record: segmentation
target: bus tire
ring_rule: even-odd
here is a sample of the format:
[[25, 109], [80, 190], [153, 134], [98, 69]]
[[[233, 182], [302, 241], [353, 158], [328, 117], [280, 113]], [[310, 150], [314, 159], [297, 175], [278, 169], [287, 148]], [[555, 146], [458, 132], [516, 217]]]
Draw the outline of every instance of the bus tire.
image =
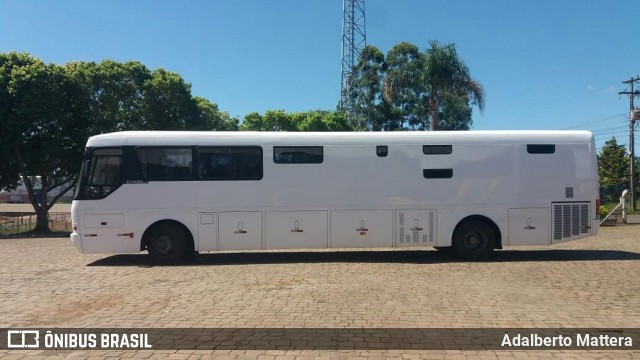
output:
[[184, 231], [180, 228], [171, 224], [159, 224], [153, 228], [147, 241], [147, 247], [148, 253], [154, 263], [163, 264], [171, 264], [180, 262], [185, 260], [188, 251], [187, 240], [187, 236]]
[[457, 226], [453, 236], [453, 244], [452, 249], [456, 256], [465, 260], [480, 260], [487, 259], [492, 253], [496, 245], [498, 236], [492, 227], [485, 221], [475, 219], [466, 221]]

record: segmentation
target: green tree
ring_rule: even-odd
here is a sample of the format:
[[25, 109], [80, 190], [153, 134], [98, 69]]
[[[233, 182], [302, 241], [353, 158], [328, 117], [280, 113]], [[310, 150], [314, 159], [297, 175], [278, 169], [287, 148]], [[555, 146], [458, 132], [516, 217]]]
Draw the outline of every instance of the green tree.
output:
[[150, 71], [141, 63], [132, 61], [123, 63], [106, 60], [98, 64], [94, 62], [71, 62], [66, 64], [65, 68], [68, 75], [83, 87], [85, 105], [89, 119], [87, 130], [87, 136], [114, 131], [140, 129], [145, 118], [143, 96], [144, 85], [152, 76]]
[[[6, 130], [2, 138], [8, 151], [3, 157], [10, 157], [17, 168], [17, 173], [10, 173], [14, 178], [9, 181], [15, 183], [22, 180], [27, 190], [29, 199], [37, 215], [35, 232], [49, 232], [47, 215], [49, 210], [57, 200], [72, 188], [75, 177], [79, 170], [84, 143], [86, 139], [84, 130], [86, 126], [82, 98], [82, 88], [72, 79], [67, 76], [63, 68], [55, 65], [48, 65], [26, 54], [11, 53], [0, 55], [0, 65], [3, 69], [3, 79], [8, 74], [8, 81], [3, 81], [4, 102], [9, 106], [2, 112], [2, 122]], [[46, 196], [53, 192], [58, 195], [50, 197]]]
[[122, 63], [106, 60], [98, 64], [94, 62], [72, 62], [65, 65], [68, 75], [81, 84], [85, 94], [84, 100], [88, 111], [89, 121], [88, 135], [125, 130], [184, 130], [237, 130], [238, 120], [219, 110], [217, 105], [204, 98], [191, 96], [191, 85], [185, 82], [180, 75], [161, 69], [151, 71], [143, 64], [133, 61]]
[[283, 110], [267, 110], [264, 115], [254, 112], [245, 116], [243, 123], [239, 126], [240, 130], [251, 131], [352, 131], [356, 129], [348, 122], [343, 113], [336, 111], [328, 111], [318, 110], [305, 112], [287, 113]]
[[421, 83], [417, 81], [418, 77], [417, 75], [423, 71], [424, 63], [424, 56], [415, 45], [405, 42], [401, 42], [393, 47], [387, 54], [386, 58], [387, 66], [387, 70], [384, 81], [385, 85], [391, 79], [403, 79], [403, 86], [398, 88], [385, 99], [392, 107], [394, 116], [390, 120], [396, 124], [387, 127], [393, 129], [417, 129], [424, 130], [428, 125], [428, 110], [425, 106], [423, 99], [426, 95], [425, 90]]
[[353, 91], [351, 95], [354, 100], [355, 114], [355, 119], [352, 119], [352, 126], [359, 128], [364, 128], [372, 130], [381, 130], [387, 120], [381, 111], [379, 105], [382, 100], [381, 95], [382, 83], [386, 67], [384, 54], [377, 48], [371, 45], [367, 45], [361, 50], [358, 63], [356, 65]]
[[200, 118], [196, 123], [205, 123], [205, 129], [219, 131], [234, 131], [238, 130], [239, 124], [239, 119], [230, 117], [228, 113], [219, 111], [218, 105], [204, 98], [197, 96], [193, 98], [196, 103], [198, 110], [198, 115]]
[[197, 103], [193, 98], [191, 94], [191, 85], [184, 82], [181, 76], [177, 74], [160, 68], [152, 72], [151, 77], [145, 81], [143, 88], [143, 115], [138, 119], [141, 121], [135, 124], [134, 128], [142, 130], [208, 130], [206, 120], [199, 116], [199, 109]]
[[438, 130], [469, 130], [472, 124], [472, 109], [470, 105], [469, 97], [463, 93], [457, 95], [449, 92], [444, 92], [442, 95], [442, 105], [438, 116], [439, 120]]
[[7, 188], [12, 189], [16, 187], [20, 178], [14, 149], [17, 138], [16, 132], [18, 128], [17, 124], [13, 121], [14, 117], [12, 113], [14, 100], [10, 92], [9, 86], [14, 69], [26, 66], [32, 65], [38, 61], [27, 54], [21, 53], [11, 52], [9, 53], [0, 53], [0, 130], [0, 166], [0, 189]]
[[246, 115], [243, 122], [240, 126], [240, 130], [263, 131], [299, 131], [290, 114], [288, 114], [283, 110], [267, 110], [264, 115], [260, 115], [259, 113], [255, 112]]
[[629, 157], [627, 153], [625, 145], [619, 145], [615, 137], [612, 138], [604, 143], [598, 155], [598, 170], [600, 181], [600, 185], [605, 191], [605, 201], [615, 201], [622, 190], [628, 187], [629, 179]]
[[[385, 79], [383, 92], [384, 97], [388, 102], [393, 103], [400, 97], [399, 93], [406, 92], [407, 87], [424, 94], [420, 99], [429, 112], [429, 124], [430, 130], [439, 130], [441, 125], [440, 116], [444, 105], [443, 100], [454, 100], [459, 101], [462, 95], [466, 95], [470, 103], [478, 107], [482, 112], [485, 104], [485, 94], [482, 84], [472, 78], [468, 68], [458, 55], [454, 44], [442, 44], [437, 41], [430, 41], [430, 48], [425, 51], [423, 58], [423, 64], [407, 71], [400, 71], [390, 72]], [[447, 93], [456, 97], [446, 96]]]
[[344, 113], [336, 111], [323, 111], [317, 110], [303, 113], [298, 113], [301, 115], [301, 119], [296, 122], [299, 130], [302, 131], [314, 131], [318, 132], [339, 131], [355, 131], [354, 127], [350, 124], [344, 114]]

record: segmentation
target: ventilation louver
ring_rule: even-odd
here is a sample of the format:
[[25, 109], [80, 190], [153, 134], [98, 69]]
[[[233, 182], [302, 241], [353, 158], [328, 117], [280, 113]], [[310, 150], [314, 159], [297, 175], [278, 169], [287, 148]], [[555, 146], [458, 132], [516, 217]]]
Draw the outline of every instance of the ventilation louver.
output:
[[556, 204], [553, 204], [553, 240], [568, 240], [583, 237], [590, 234], [589, 203], [560, 203]]
[[565, 197], [568, 198], [573, 198], [574, 196], [574, 191], [573, 187], [566, 187], [565, 190]]

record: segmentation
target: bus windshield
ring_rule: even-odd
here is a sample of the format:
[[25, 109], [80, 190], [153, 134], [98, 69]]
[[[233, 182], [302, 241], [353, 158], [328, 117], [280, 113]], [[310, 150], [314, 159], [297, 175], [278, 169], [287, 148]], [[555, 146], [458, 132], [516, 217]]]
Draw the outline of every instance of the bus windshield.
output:
[[95, 149], [91, 152], [91, 156], [86, 159], [82, 167], [80, 184], [77, 199], [102, 199], [114, 191], [121, 184], [122, 154], [122, 149], [110, 148], [108, 149]]

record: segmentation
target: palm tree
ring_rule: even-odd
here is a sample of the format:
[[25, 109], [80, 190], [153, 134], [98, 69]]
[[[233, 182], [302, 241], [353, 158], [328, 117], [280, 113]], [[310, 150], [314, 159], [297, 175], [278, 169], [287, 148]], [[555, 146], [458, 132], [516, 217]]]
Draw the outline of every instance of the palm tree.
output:
[[444, 44], [431, 40], [430, 44], [431, 48], [427, 50], [422, 58], [424, 63], [419, 71], [390, 71], [384, 81], [383, 96], [387, 102], [393, 103], [398, 95], [406, 88], [420, 88], [424, 95], [423, 100], [428, 108], [430, 116], [430, 131], [439, 130], [439, 114], [441, 107], [441, 101], [443, 93], [460, 94], [465, 94], [480, 111], [484, 110], [485, 93], [482, 84], [472, 78], [467, 66], [458, 56], [455, 45], [450, 43]]

